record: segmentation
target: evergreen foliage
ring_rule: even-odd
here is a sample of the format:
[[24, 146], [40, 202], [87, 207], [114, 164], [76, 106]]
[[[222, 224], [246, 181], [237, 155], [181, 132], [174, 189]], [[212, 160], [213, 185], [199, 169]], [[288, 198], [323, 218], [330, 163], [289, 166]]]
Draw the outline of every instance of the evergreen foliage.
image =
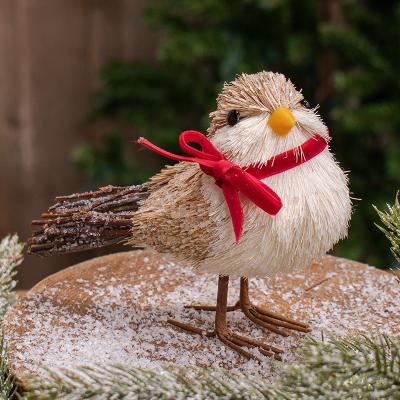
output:
[[71, 400], [86, 399], [139, 399], [182, 400], [186, 399], [207, 400], [222, 399], [227, 400], [252, 399], [273, 399], [274, 391], [267, 382], [256, 383], [241, 375], [229, 374], [225, 372], [191, 368], [187, 369], [167, 368], [162, 373], [119, 365], [115, 366], [83, 366], [73, 370], [53, 371], [48, 371], [44, 378], [39, 380], [32, 380], [30, 390], [26, 395], [26, 399], [67, 399]]
[[[4, 316], [11, 304], [15, 301], [16, 297], [14, 290], [16, 283], [15, 278], [17, 266], [23, 261], [22, 253], [24, 246], [19, 240], [17, 235], [10, 236], [10, 235], [0, 241], [0, 324], [1, 324]], [[13, 398], [16, 388], [15, 380], [9, 370], [7, 354], [3, 336], [0, 334], [0, 400], [7, 400]]]
[[13, 375], [10, 373], [8, 365], [8, 359], [3, 337], [1, 337], [0, 340], [0, 400], [8, 400], [13, 398], [17, 387]]
[[15, 276], [17, 272], [16, 269], [21, 263], [23, 258], [22, 253], [24, 246], [19, 240], [17, 235], [10, 236], [10, 234], [0, 241], [0, 321], [1, 321], [8, 308], [15, 300], [15, 296], [14, 289], [16, 285]]
[[119, 365], [115, 366], [83, 366], [73, 369], [65, 369], [61, 371], [47, 371], [41, 379], [31, 379], [29, 390], [25, 395], [25, 399], [66, 399], [70, 400], [87, 399], [159, 399], [168, 400], [183, 399], [210, 400], [222, 399], [247, 400], [259, 399], [280, 400], [284, 399], [291, 400], [322, 399], [326, 400], [375, 399], [400, 399], [400, 343], [382, 335], [374, 340], [362, 337], [347, 340], [309, 341], [302, 350], [299, 361], [283, 366], [282, 377], [274, 384], [249, 378], [242, 375], [219, 370], [190, 369], [168, 367], [161, 373]]
[[351, 187], [354, 197], [361, 198], [362, 202], [356, 201], [349, 239], [339, 245], [337, 252], [349, 258], [384, 266], [392, 262], [382, 236], [370, 229], [374, 217], [369, 204], [374, 203], [381, 207], [397, 187], [400, 178], [400, 82], [398, 75], [400, 60], [399, 54], [400, 4], [393, 0], [378, 2], [370, 0], [329, 0], [321, 2], [316, 0], [289, 1], [285, 0], [155, 0], [150, 3], [146, 15], [150, 27], [160, 32], [156, 63], [133, 62], [114, 62], [106, 66], [101, 73], [102, 85], [94, 100], [93, 118], [106, 117], [114, 121], [116, 132], [123, 132], [123, 144], [110, 157], [107, 140], [102, 146], [85, 145], [84, 151], [76, 151], [75, 160], [85, 172], [93, 186], [103, 183], [125, 184], [138, 182], [156, 172], [165, 161], [160, 157], [133, 151], [138, 148], [130, 141], [141, 134], [170, 150], [176, 150], [177, 135], [184, 129], [206, 129], [208, 125], [208, 113], [215, 108], [215, 97], [224, 82], [231, 80], [240, 72], [252, 73], [263, 69], [284, 72], [299, 87], [303, 87], [305, 96], [312, 105], [320, 103], [320, 111], [328, 125], [334, 140], [332, 146], [344, 168], [351, 171]]
[[391, 340], [388, 336], [382, 336], [374, 340], [363, 337], [350, 339], [332, 340], [325, 342], [309, 341], [302, 350], [300, 361], [288, 365], [282, 376], [279, 386], [286, 399], [324, 399], [335, 400], [358, 399], [370, 400], [375, 399], [389, 399], [393, 400], [400, 399], [400, 342]]
[[387, 211], [381, 211], [375, 207], [374, 208], [378, 214], [384, 226], [377, 225], [379, 229], [383, 232], [391, 244], [391, 250], [394, 256], [400, 264], [400, 203], [399, 194], [398, 192], [393, 206], [387, 204]]

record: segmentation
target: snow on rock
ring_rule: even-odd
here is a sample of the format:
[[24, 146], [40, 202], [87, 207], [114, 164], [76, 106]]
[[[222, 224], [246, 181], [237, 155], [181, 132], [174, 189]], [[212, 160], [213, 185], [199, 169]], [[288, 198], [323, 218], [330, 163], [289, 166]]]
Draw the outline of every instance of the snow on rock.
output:
[[[167, 364], [191, 365], [235, 369], [248, 375], [272, 380], [279, 373], [280, 363], [267, 358], [254, 349], [249, 350], [263, 360], [262, 364], [244, 358], [215, 339], [181, 331], [165, 322], [169, 317], [212, 330], [214, 313], [197, 311], [184, 308], [187, 304], [214, 304], [216, 296], [217, 277], [195, 271], [148, 251], [132, 251], [98, 258], [76, 265], [47, 278], [36, 286], [7, 313], [4, 326], [13, 370], [19, 377], [27, 372], [40, 374], [40, 367], [55, 368], [94, 363], [125, 364], [158, 370]], [[250, 279], [251, 296], [254, 302], [296, 319], [309, 322], [314, 330], [309, 334], [292, 332], [290, 337], [282, 337], [270, 332], [264, 332], [249, 321], [238, 311], [229, 313], [229, 327], [236, 332], [266, 341], [284, 349], [284, 360], [294, 360], [296, 351], [304, 339], [311, 337], [319, 339], [323, 336], [343, 336], [360, 333], [374, 335], [379, 333], [398, 334], [400, 323], [398, 308], [400, 301], [400, 286], [393, 275], [356, 262], [328, 256], [291, 276], [278, 276], [275, 280], [261, 279]], [[231, 279], [228, 303], [235, 304], [239, 294], [239, 280]]]

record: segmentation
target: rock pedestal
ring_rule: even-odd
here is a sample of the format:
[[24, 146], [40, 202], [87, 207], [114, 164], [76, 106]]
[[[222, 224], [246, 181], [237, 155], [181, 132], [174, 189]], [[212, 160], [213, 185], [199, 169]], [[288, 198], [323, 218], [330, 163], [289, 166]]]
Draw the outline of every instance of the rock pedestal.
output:
[[[244, 358], [215, 339], [187, 333], [169, 325], [166, 320], [170, 318], [193, 323], [200, 327], [212, 329], [214, 313], [185, 309], [184, 305], [192, 303], [213, 304], [216, 298], [217, 277], [192, 270], [182, 265], [174, 263], [159, 255], [146, 251], [132, 251], [98, 258], [76, 265], [43, 280], [15, 304], [6, 315], [4, 328], [9, 347], [9, 355], [12, 369], [20, 378], [27, 372], [40, 374], [40, 366], [51, 368], [69, 367], [91, 363], [125, 364], [159, 370], [164, 364], [194, 365], [209, 367], [235, 368], [249, 375], [273, 379], [278, 374], [280, 363], [269, 359], [252, 349], [255, 354], [266, 362], [262, 365]], [[285, 349], [284, 359], [291, 360], [296, 357], [296, 350], [305, 339], [331, 335], [342, 336], [364, 333], [369, 335], [379, 333], [398, 334], [400, 330], [400, 285], [392, 274], [352, 261], [329, 256], [289, 276], [279, 276], [274, 279], [250, 279], [250, 293], [254, 302], [298, 320], [308, 321], [314, 330], [308, 334], [293, 332], [289, 338], [260, 330], [237, 311], [229, 313], [229, 326], [236, 332], [258, 338]], [[239, 294], [239, 279], [231, 279], [229, 303], [235, 303]]]

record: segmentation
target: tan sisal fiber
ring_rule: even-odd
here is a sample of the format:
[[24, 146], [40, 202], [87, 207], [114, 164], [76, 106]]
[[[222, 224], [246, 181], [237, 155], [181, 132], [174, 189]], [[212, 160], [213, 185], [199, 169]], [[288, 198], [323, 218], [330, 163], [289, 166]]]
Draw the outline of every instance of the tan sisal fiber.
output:
[[[346, 236], [351, 213], [351, 205], [346, 174], [340, 169], [330, 150], [325, 151], [303, 165], [263, 180], [283, 199], [283, 209], [275, 216], [270, 216], [245, 199], [241, 199], [244, 210], [244, 233], [239, 245], [235, 244], [230, 216], [220, 188], [216, 186], [213, 179], [203, 174], [197, 166], [183, 163], [164, 170], [151, 181], [151, 194], [133, 218], [134, 223], [132, 243], [146, 245], [163, 253], [169, 253], [209, 272], [238, 276], [273, 276], [280, 271], [285, 272], [301, 268], [324, 255], [338, 241]], [[300, 158], [304, 156], [298, 148], [303, 142], [316, 134], [327, 137], [327, 128], [315, 111], [304, 107], [300, 102], [304, 98], [283, 75], [265, 72], [252, 75], [241, 74], [234, 82], [225, 85], [217, 101], [217, 111], [211, 114], [212, 120], [211, 131], [213, 144], [232, 161], [242, 166], [265, 162], [281, 152], [292, 151]], [[275, 135], [267, 123], [270, 114], [278, 106], [289, 107], [297, 123], [285, 138]], [[240, 111], [240, 120], [234, 127], [226, 124], [227, 113], [233, 109]]]
[[236, 110], [240, 112], [241, 118], [244, 118], [266, 112], [271, 112], [279, 106], [283, 106], [291, 108], [301, 101], [303, 97], [301, 93], [297, 91], [291, 81], [286, 79], [284, 75], [271, 72], [264, 71], [256, 74], [240, 74], [235, 81], [225, 84], [217, 99], [217, 111], [210, 113], [211, 123], [208, 133], [212, 134], [219, 129], [226, 125], [227, 116], [230, 110]]
[[195, 263], [205, 259], [209, 252], [210, 245], [219, 239], [215, 235], [216, 228], [208, 213], [209, 207], [201, 192], [201, 178], [203, 174], [196, 164], [180, 164], [167, 168], [151, 179], [151, 195], [143, 203], [133, 217], [132, 244], [143, 244], [162, 253], [172, 253], [179, 259], [187, 259]]

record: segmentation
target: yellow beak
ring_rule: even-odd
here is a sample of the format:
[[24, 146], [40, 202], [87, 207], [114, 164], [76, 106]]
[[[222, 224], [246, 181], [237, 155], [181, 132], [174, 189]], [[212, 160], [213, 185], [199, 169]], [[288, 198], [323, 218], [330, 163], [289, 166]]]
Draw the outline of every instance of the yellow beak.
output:
[[276, 134], [279, 136], [286, 136], [295, 124], [295, 119], [292, 113], [289, 108], [285, 107], [277, 107], [271, 114], [268, 120], [268, 124], [274, 132]]

